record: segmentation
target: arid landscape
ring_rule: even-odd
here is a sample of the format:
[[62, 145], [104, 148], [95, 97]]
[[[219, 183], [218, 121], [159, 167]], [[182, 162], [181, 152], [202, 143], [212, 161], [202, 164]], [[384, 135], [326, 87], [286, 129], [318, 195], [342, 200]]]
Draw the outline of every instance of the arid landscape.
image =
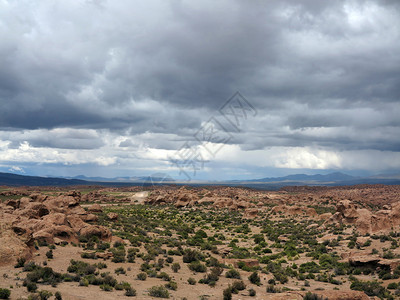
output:
[[167, 186], [111, 188], [96, 187], [52, 188], [42, 187], [16, 188], [2, 187], [0, 194], [0, 277], [0, 298], [23, 299], [125, 299], [131, 297], [139, 299], [171, 298], [176, 299], [400, 299], [400, 186], [366, 185], [339, 187], [287, 187], [277, 191], [265, 191], [242, 188], [209, 186], [201, 187], [179, 186]]
[[238, 0], [172, 0], [120, 1], [96, 0], [59, 1], [49, 0], [0, 0], [0, 299], [27, 300], [92, 300], [137, 299], [210, 300], [359, 300], [400, 299], [400, 0], [348, 0], [332, 1], [310, 0], [248, 1]]

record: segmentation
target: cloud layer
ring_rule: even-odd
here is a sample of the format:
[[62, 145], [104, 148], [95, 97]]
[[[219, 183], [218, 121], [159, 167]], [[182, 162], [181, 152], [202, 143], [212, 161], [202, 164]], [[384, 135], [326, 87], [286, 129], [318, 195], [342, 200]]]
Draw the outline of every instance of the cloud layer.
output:
[[196, 143], [194, 135], [212, 117], [222, 118], [218, 111], [229, 97], [239, 90], [257, 111], [256, 116], [249, 116], [241, 125], [240, 132], [225, 124], [232, 137], [218, 154], [208, 158], [208, 167], [198, 172], [205, 178], [219, 178], [223, 167], [244, 171], [249, 177], [263, 175], [259, 161], [270, 173], [274, 169], [354, 169], [374, 172], [400, 170], [400, 117], [400, 7], [397, 1], [270, 1], [266, 3], [261, 1], [147, 1], [143, 2], [115, 1], [79, 1], [69, 2], [0, 0], [0, 163], [3, 168], [17, 170], [21, 167], [36, 173], [56, 172], [60, 165], [68, 165], [69, 174], [97, 172], [95, 166], [108, 166], [100, 169], [102, 173], [143, 175], [159, 170], [180, 173], [168, 161], [185, 142], [193, 143], [201, 153], [204, 149]]

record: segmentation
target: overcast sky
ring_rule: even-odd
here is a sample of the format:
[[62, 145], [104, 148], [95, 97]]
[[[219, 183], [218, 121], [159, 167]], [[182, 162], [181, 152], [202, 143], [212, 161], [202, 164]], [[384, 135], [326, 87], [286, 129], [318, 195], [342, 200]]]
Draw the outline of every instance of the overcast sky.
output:
[[[101, 1], [14, 1], [0, 0], [0, 171], [40, 175], [134, 176], [166, 173], [175, 178], [208, 179], [256, 178], [306, 172], [310, 174], [340, 171], [350, 174], [374, 174], [400, 171], [400, 1], [322, 1], [318, 0], [290, 1], [183, 1]], [[206, 136], [214, 125], [212, 139]], [[228, 101], [238, 90], [243, 98], [238, 95]]]

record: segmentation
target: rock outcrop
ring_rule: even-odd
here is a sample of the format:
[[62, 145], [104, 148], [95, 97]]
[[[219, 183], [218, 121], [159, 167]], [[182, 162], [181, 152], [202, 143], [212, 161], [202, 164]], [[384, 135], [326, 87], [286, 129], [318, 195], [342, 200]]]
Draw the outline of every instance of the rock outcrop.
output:
[[314, 208], [307, 207], [303, 206], [293, 205], [292, 206], [286, 205], [280, 205], [273, 207], [271, 211], [274, 213], [281, 213], [285, 215], [295, 216], [298, 215], [303, 215], [313, 217], [317, 215], [317, 214]]
[[[243, 191], [230, 188], [226, 188], [213, 192], [206, 190], [203, 191], [189, 190], [184, 187], [174, 190], [164, 190], [160, 189], [154, 191], [146, 198], [145, 203], [155, 205], [173, 205], [178, 208], [191, 207], [198, 205], [199, 206], [209, 206], [215, 208], [226, 208], [232, 210], [247, 210], [256, 207], [256, 205], [249, 201], [249, 197]], [[256, 214], [253, 210], [250, 214], [254, 217]]]
[[338, 211], [325, 223], [329, 224], [336, 223], [349, 225], [348, 224], [354, 225], [357, 230], [362, 234], [383, 233], [387, 233], [391, 231], [400, 229], [400, 202], [394, 203], [391, 207], [386, 205], [385, 209], [378, 211], [374, 213], [369, 210], [364, 208], [360, 208], [350, 200], [343, 200], [338, 202], [336, 209]]
[[[336, 290], [324, 291], [316, 290], [310, 292], [319, 296], [323, 299], [336, 300], [371, 300], [364, 292], [358, 291], [346, 290], [342, 291]], [[268, 294], [262, 299], [271, 300], [279, 300], [284, 299], [299, 300], [303, 299], [306, 293], [305, 291], [288, 291], [288, 292], [272, 294]]]
[[94, 235], [103, 240], [111, 240], [111, 232], [105, 227], [89, 224], [86, 222], [93, 222], [97, 220], [97, 215], [89, 214], [79, 205], [81, 198], [80, 193], [72, 191], [64, 195], [54, 196], [49, 196], [35, 193], [17, 200], [13, 199], [4, 203], [0, 203], [0, 262], [13, 263], [16, 258], [21, 256], [28, 257], [31, 253], [35, 242], [52, 244], [57, 240], [78, 242], [79, 235], [89, 237]]

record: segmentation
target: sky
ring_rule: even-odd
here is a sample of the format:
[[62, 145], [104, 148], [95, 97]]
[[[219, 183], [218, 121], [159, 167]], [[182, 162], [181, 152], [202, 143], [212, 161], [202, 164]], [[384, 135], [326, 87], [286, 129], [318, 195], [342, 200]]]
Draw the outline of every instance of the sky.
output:
[[284, 0], [274, 1], [210, 1], [161, 0], [131, 1], [48, 1], [0, 0], [0, 171], [31, 175], [52, 176], [70, 176], [135, 177], [161, 173], [182, 180], [215, 180], [259, 178], [301, 173], [313, 174], [337, 171], [355, 175], [368, 175], [400, 172], [400, 2], [395, 0], [357, 1]]

